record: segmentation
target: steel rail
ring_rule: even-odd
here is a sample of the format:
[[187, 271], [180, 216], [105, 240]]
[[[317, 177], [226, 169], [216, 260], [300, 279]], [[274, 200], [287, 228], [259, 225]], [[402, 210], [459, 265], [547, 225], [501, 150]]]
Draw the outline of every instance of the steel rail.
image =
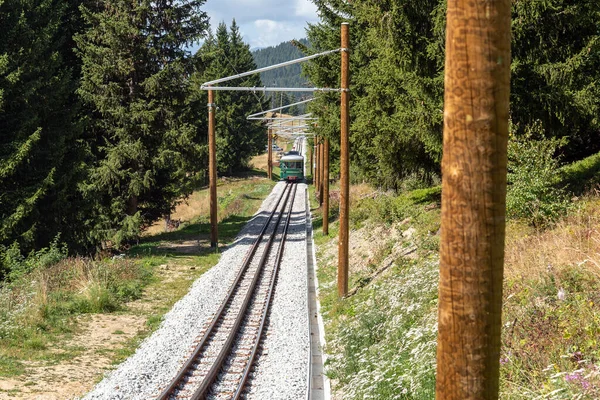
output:
[[232, 399], [233, 400], [238, 400], [242, 394], [245, 385], [248, 379], [252, 365], [254, 361], [259, 348], [267, 317], [273, 295], [278, 273], [282, 258], [291, 217], [293, 211], [294, 201], [297, 189], [297, 185], [294, 185], [292, 195], [292, 199], [287, 216], [281, 241], [279, 244], [277, 255], [275, 262], [275, 268], [270, 281], [268, 293], [265, 306], [261, 318], [261, 322], [258, 331], [256, 340], [246, 366], [243, 373], [242, 379]]
[[273, 210], [267, 220], [264, 224], [260, 234], [249, 252], [245, 258], [241, 268], [218, 311], [215, 314], [210, 324], [198, 345], [195, 348], [192, 354], [166, 389], [163, 390], [157, 399], [160, 400], [167, 400], [172, 394], [181, 384], [183, 380], [188, 374], [196, 362], [196, 358], [198, 357], [209, 338], [213, 332], [227, 305], [233, 297], [236, 288], [240, 282], [244, 273], [248, 268], [253, 257], [265, 233], [268, 228], [273, 217], [276, 213], [279, 205], [287, 190], [289, 196], [290, 190], [286, 187], [279, 198]]
[[[269, 240], [260, 260], [258, 268], [247, 293], [239, 313], [229, 333], [227, 338], [216, 359], [206, 376], [190, 398], [193, 400], [198, 400], [206, 398], [211, 387], [218, 375], [237, 335], [241, 324], [245, 316], [249, 304], [254, 294], [254, 291], [262, 270], [269, 254], [274, 240], [277, 235], [277, 227], [269, 239]], [[284, 208], [279, 214], [276, 225], [278, 227], [283, 216], [283, 212], [288, 201], [292, 190], [291, 188], [287, 192], [286, 199], [284, 203]], [[288, 184], [290, 187], [294, 184]]]

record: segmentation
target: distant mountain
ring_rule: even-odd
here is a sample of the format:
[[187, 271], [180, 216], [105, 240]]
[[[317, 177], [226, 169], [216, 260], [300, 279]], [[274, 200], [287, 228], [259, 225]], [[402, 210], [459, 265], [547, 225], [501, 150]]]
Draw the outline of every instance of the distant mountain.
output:
[[[293, 45], [291, 41], [287, 41], [278, 45], [256, 50], [252, 52], [257, 67], [260, 68], [303, 57], [304, 56], [297, 47]], [[261, 73], [261, 78], [263, 85], [271, 87], [301, 87], [309, 85], [307, 79], [301, 76], [301, 63]], [[271, 97], [273, 108], [282, 104], [289, 104], [311, 96], [310, 94], [289, 92], [284, 94], [278, 93], [273, 93]], [[295, 113], [302, 112], [306, 107], [301, 107], [297, 110], [291, 110]], [[306, 39], [299, 40], [302, 44], [307, 45], [308, 43]]]

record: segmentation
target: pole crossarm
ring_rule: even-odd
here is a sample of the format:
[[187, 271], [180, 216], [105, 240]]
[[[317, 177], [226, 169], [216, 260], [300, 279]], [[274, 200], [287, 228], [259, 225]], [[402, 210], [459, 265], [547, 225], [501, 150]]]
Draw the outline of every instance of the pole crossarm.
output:
[[301, 129], [305, 129], [311, 126], [306, 125], [303, 125], [301, 126], [293, 127], [289, 127], [285, 129], [279, 129], [277, 133], [289, 132], [293, 132], [295, 130]]
[[254, 70], [215, 80], [207, 82], [201, 85], [201, 89], [207, 89], [204, 87], [240, 78], [251, 75], [268, 71], [275, 69], [280, 68], [299, 63], [323, 56], [331, 54], [342, 51], [339, 47], [338, 49], [326, 51], [297, 59]]
[[201, 86], [201, 90], [226, 91], [233, 91], [256, 92], [334, 92], [338, 93], [344, 91], [344, 89], [336, 88], [291, 88], [269, 87], [229, 87], [207, 86]]
[[265, 111], [249, 115], [246, 119], [251, 119], [258, 116], [272, 112], [281, 110], [297, 105], [305, 104], [314, 100], [314, 98], [310, 98], [312, 99], [309, 99], [294, 103], [280, 107], [275, 108]]

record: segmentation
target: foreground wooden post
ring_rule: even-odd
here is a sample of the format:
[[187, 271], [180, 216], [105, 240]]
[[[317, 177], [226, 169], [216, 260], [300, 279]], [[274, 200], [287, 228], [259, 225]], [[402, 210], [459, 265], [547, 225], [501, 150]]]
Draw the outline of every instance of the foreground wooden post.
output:
[[273, 138], [272, 129], [273, 128], [269, 127], [268, 132], [268, 179], [272, 181], [273, 160], [273, 154], [272, 150]]
[[486, 400], [498, 398], [499, 382], [499, 362], [505, 230], [505, 210], [510, 71], [511, 0], [480, 1], [462, 0], [449, 0], [447, 15], [444, 141], [442, 168], [443, 178], [440, 281], [439, 292], [439, 330], [438, 337], [436, 399], [441, 400]]
[[217, 206], [217, 179], [216, 156], [215, 120], [215, 114], [214, 93], [212, 90], [208, 90], [209, 134], [209, 180], [210, 202], [211, 246], [213, 248], [218, 248], [218, 229]]
[[341, 115], [340, 182], [340, 224], [338, 258], [338, 295], [342, 297], [346, 296], [348, 292], [348, 275], [349, 255], [348, 251], [349, 241], [349, 101], [350, 95], [349, 90], [349, 23], [343, 23], [341, 27], [341, 45], [342, 49], [341, 56]]

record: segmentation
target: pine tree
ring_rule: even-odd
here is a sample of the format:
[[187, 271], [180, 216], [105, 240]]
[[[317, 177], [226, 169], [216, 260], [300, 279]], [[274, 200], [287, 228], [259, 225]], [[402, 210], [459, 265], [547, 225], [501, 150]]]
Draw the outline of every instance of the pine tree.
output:
[[[216, 131], [218, 172], [230, 174], [239, 169], [246, 168], [250, 158], [263, 150], [267, 140], [265, 128], [256, 122], [246, 120], [247, 116], [265, 109], [267, 105], [264, 96], [247, 92], [221, 91], [216, 93], [215, 99], [218, 109], [216, 116], [217, 126]], [[218, 26], [215, 37], [207, 40], [199, 51], [199, 56], [209, 65], [203, 77], [207, 81], [257, 69], [248, 45], [243, 42], [238, 26], [234, 20], [229, 31], [223, 22]], [[262, 86], [260, 76], [257, 74], [228, 82], [228, 86], [237, 86], [258, 87]]]
[[205, 0], [192, 0], [174, 3], [166, 0], [129, 2], [122, 0], [105, 0], [97, 12], [83, 7], [84, 17], [91, 28], [76, 38], [83, 63], [82, 81], [79, 91], [82, 98], [94, 108], [93, 126], [95, 137], [93, 150], [96, 160], [85, 186], [87, 197], [94, 200], [96, 209], [91, 234], [94, 240], [117, 245], [136, 238], [143, 227], [171, 211], [181, 197], [190, 193], [200, 168], [195, 162], [202, 150], [197, 140], [198, 129], [193, 122], [186, 119], [185, 109], [189, 88], [189, 77], [192, 71], [191, 56], [184, 48], [203, 37], [208, 26], [208, 17], [200, 9]]
[[0, 41], [0, 246], [17, 242], [24, 252], [47, 245], [62, 231], [61, 239], [75, 245], [85, 244], [84, 226], [80, 223], [85, 207], [76, 185], [83, 178], [86, 148], [80, 139], [82, 133], [77, 115], [80, 108], [75, 95], [77, 67], [70, 46], [70, 36], [79, 25], [77, 8], [67, 1], [33, 0], [5, 0], [0, 3], [0, 25], [3, 31]]

